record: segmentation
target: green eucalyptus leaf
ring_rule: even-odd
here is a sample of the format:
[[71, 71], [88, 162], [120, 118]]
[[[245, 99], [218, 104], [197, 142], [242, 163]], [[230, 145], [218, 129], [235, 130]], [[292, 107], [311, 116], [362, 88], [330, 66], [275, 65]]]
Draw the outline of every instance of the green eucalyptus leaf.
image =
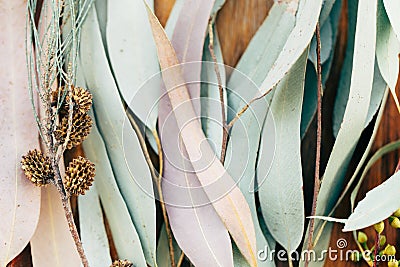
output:
[[[261, 140], [257, 170], [257, 176], [259, 187], [259, 196], [262, 213], [266, 224], [272, 235], [286, 250], [291, 251], [297, 249], [302, 239], [305, 219], [301, 160], [300, 149], [301, 145], [300, 130], [300, 125], [305, 74], [307, 59], [307, 50], [299, 59], [284, 78], [277, 85], [266, 121], [264, 125]], [[271, 138], [271, 132], [276, 130], [276, 138]], [[265, 164], [273, 158], [272, 165]], [[275, 147], [275, 152], [270, 148]]]
[[[94, 124], [90, 134], [85, 142], [83, 142], [83, 146], [86, 156], [95, 164], [96, 168], [95, 186], [101, 201], [106, 216], [109, 224], [114, 244], [119, 257], [130, 260], [138, 266], [146, 266], [142, 247], [136, 230], [126, 205], [115, 180], [115, 177], [104, 142], [97, 128], [96, 124]], [[96, 255], [98, 255], [99, 251], [96, 251]], [[101, 266], [105, 263], [101, 265], [92, 265], [95, 266]]]
[[[155, 223], [155, 207], [152, 181], [150, 173], [136, 134], [127, 120], [123, 105], [104, 51], [95, 9], [91, 9], [85, 22], [82, 28], [81, 45], [80, 55], [87, 85], [93, 95], [94, 113], [98, 123], [99, 130], [104, 140], [108, 156], [110, 160], [115, 178], [127, 206], [133, 222], [139, 235], [146, 259], [151, 265], [155, 266], [155, 250], [156, 246]], [[140, 256], [137, 260], [140, 262]], [[130, 168], [133, 164], [134, 168]]]
[[[218, 80], [214, 67], [213, 59], [209, 50], [209, 37], [207, 37], [205, 43], [203, 53], [203, 61], [208, 62], [203, 64], [201, 78], [203, 82], [201, 85], [201, 114], [202, 126], [204, 133], [212, 146], [216, 155], [221, 156], [221, 151], [223, 139], [223, 123], [227, 118], [222, 118], [222, 114]], [[223, 64], [222, 52], [220, 46], [217, 32], [215, 27], [213, 27], [214, 35], [214, 42], [213, 47], [217, 62], [223, 90], [224, 103], [226, 103], [226, 78], [225, 67]], [[226, 113], [226, 107], [225, 109], [225, 115]]]
[[398, 100], [396, 93], [396, 86], [398, 78], [399, 71], [398, 56], [400, 52], [400, 45], [392, 26], [391, 26], [383, 5], [382, 0], [379, 0], [378, 5], [377, 35], [377, 41], [376, 54], [378, 66], [381, 73], [384, 79], [388, 85], [394, 98], [394, 99], [400, 113], [400, 108]]
[[106, 33], [108, 52], [111, 67], [120, 93], [129, 107], [142, 122], [151, 130], [155, 130], [157, 118], [157, 102], [160, 96], [160, 90], [140, 90], [142, 85], [150, 78], [160, 72], [155, 45], [143, 0], [113, 0], [108, 2], [107, 32]]
[[[367, 119], [373, 85], [374, 67], [375, 59], [376, 23], [377, 1], [360, 1], [357, 16], [357, 25], [355, 35], [353, 62], [350, 90], [343, 121], [329, 159], [322, 181], [320, 192], [317, 199], [317, 210], [316, 215], [326, 215], [332, 208], [336, 202], [341, 190], [347, 165], [364, 128]], [[364, 20], [365, 17], [372, 18], [368, 20]]]
[[96, 187], [97, 181], [95, 181], [86, 194], [78, 197], [79, 215], [80, 233], [81, 241], [90, 265], [95, 266], [111, 265], [111, 257], [109, 252], [110, 250], [107, 235], [104, 224], [103, 217], [98, 193]]
[[[237, 68], [240, 72], [233, 72], [228, 83], [228, 100], [229, 108], [228, 112], [232, 118], [243, 104], [243, 101], [249, 101], [258, 89], [254, 86], [261, 84], [267, 73], [273, 65], [274, 61], [278, 56], [295, 24], [295, 17], [289, 9], [289, 5], [282, 3], [275, 3], [266, 19], [253, 38], [238, 64]], [[254, 222], [258, 221], [257, 211], [255, 203], [254, 192], [254, 184], [257, 155], [262, 125], [268, 109], [268, 103], [271, 96], [268, 96], [266, 102], [260, 100], [253, 109], [257, 114], [248, 111], [243, 114], [239, 122], [233, 126], [228, 144], [226, 157], [225, 166], [234, 179], [239, 181], [238, 185], [250, 206]], [[267, 242], [258, 222], [255, 226], [257, 238], [257, 250], [275, 246], [274, 240]], [[247, 75], [255, 84], [251, 84], [248, 86], [243, 86], [243, 74]], [[275, 265], [273, 261], [262, 262], [258, 261], [260, 266], [268, 266]], [[248, 88], [256, 88], [252, 91]], [[248, 150], [248, 154], [242, 152]], [[245, 124], [247, 127], [240, 127]], [[242, 140], [249, 140], [245, 142]]]
[[[171, 263], [169, 249], [169, 242], [167, 234], [165, 227], [165, 223], [161, 228], [157, 246], [157, 259], [158, 267], [171, 267]], [[174, 255], [175, 263], [177, 263], [179, 259], [182, 252], [175, 239], [173, 237], [173, 241]]]

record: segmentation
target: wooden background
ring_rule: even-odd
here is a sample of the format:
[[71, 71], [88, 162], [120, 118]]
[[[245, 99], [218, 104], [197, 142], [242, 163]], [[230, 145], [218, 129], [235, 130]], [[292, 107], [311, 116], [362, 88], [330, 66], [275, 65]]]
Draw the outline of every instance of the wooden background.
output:
[[[227, 0], [219, 14], [217, 20], [217, 25], [223, 53], [225, 64], [234, 67], [253, 36], [267, 15], [274, 0]], [[340, 29], [335, 52], [334, 66], [326, 87], [323, 100], [323, 134], [321, 174], [325, 168], [334, 140], [332, 133], [332, 111], [339, 76], [344, 57], [344, 53], [347, 39], [347, 0], [343, 0], [343, 8], [339, 25]], [[315, 152], [316, 125], [315, 119], [302, 144], [304, 187], [306, 201], [305, 206], [307, 214], [309, 214], [312, 200], [313, 181]], [[384, 145], [400, 138], [400, 132], [399, 115], [393, 100], [389, 94], [384, 114], [372, 149], [371, 154]], [[359, 194], [359, 199], [363, 197], [367, 191], [381, 183], [393, 173], [399, 159], [399, 150], [385, 156], [375, 164], [369, 172]], [[175, 0], [155, 0], [155, 12], [164, 26]], [[357, 163], [372, 131], [371, 125], [365, 131], [353, 158], [352, 163], [348, 172], [348, 178], [354, 170]], [[336, 241], [340, 238], [345, 238], [349, 244], [349, 248], [357, 249], [350, 233], [343, 233], [340, 225], [336, 224], [333, 229], [333, 234], [331, 238], [331, 247], [336, 248]], [[23, 267], [32, 266], [29, 246], [12, 262], [7, 266], [14, 267]], [[400, 248], [400, 237], [394, 229], [386, 226], [385, 231], [388, 241]], [[343, 218], [349, 216], [349, 196], [347, 196], [338, 209], [335, 216]], [[327, 261], [325, 266], [338, 266], [343, 267], [358, 266], [369, 266], [365, 263], [341, 262], [331, 262]], [[372, 237], [373, 233], [370, 228], [365, 231]], [[400, 95], [400, 86], [397, 86], [397, 91]], [[285, 266], [285, 263], [279, 263], [278, 266]], [[78, 154], [83, 152], [78, 151], [73, 152]]]

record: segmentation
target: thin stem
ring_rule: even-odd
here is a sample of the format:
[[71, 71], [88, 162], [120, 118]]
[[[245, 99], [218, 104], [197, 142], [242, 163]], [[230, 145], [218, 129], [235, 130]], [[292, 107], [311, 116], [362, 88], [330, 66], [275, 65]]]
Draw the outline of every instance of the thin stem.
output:
[[380, 241], [380, 235], [377, 231], [376, 233], [375, 247], [374, 254], [373, 267], [376, 267], [377, 265], [377, 255], [380, 248], [379, 249], [380, 244], [379, 239]]
[[220, 159], [221, 162], [224, 163], [225, 159], [227, 145], [228, 137], [228, 132], [226, 118], [225, 109], [224, 94], [222, 85], [222, 81], [216, 56], [214, 50], [214, 45], [213, 24], [212, 20], [210, 20], [209, 23], [208, 27], [209, 39], [209, 45], [208, 47], [212, 58], [214, 63], [214, 68], [217, 78], [221, 108], [222, 125], [223, 129], [222, 143]]
[[74, 220], [69, 201], [69, 197], [66, 191], [65, 191], [61, 177], [59, 166], [53, 161], [53, 165], [52, 165], [55, 175], [55, 183], [56, 187], [59, 192], [61, 198], [62, 204], [69, 228], [69, 230], [74, 241], [76, 248], [81, 259], [82, 265], [85, 267], [89, 267], [89, 264], [85, 254], [84, 251], [78, 232], [77, 228], [75, 224]]
[[138, 125], [130, 112], [126, 112], [127, 116], [137, 135], [147, 163], [149, 166], [152, 178], [156, 184], [163, 216], [165, 224], [168, 239], [169, 243], [169, 251], [171, 262], [171, 267], [175, 267], [175, 262], [173, 242], [171, 229], [170, 228], [169, 221], [167, 216], [165, 204], [162, 192], [162, 186], [161, 186], [163, 171], [163, 163], [162, 148], [160, 140], [157, 131], [153, 129], [152, 133], [156, 141], [158, 151], [159, 159], [159, 163], [160, 167], [158, 177], [155, 172], [155, 168], [152, 162], [143, 136]]
[[182, 265], [184, 258], [185, 255], [183, 251], [182, 251], [179, 259], [177, 265], [177, 267], [180, 267]]
[[63, 196], [62, 199], [62, 203], [67, 221], [68, 223], [69, 229], [73, 238], [78, 252], [84, 267], [89, 267], [88, 261], [84, 252], [84, 250], [81, 242], [79, 236], [74, 220], [70, 205], [69, 200], [68, 198]]
[[[320, 28], [319, 23], [317, 23], [316, 30], [316, 34], [317, 46], [316, 50], [317, 54], [317, 131], [316, 152], [315, 167], [314, 186], [314, 190], [312, 207], [311, 216], [315, 216], [316, 212], [317, 200], [320, 188], [320, 159], [321, 147], [322, 125], [322, 89], [322, 76], [321, 55], [321, 51]], [[310, 226], [307, 244], [307, 248], [309, 252], [313, 248], [313, 244], [314, 224], [315, 222], [313, 217], [310, 221]], [[305, 263], [305, 267], [308, 267], [309, 262], [309, 258], [307, 256]]]
[[149, 167], [149, 169], [151, 173], [151, 175], [155, 183], [157, 180], [157, 176], [154, 170], [155, 170], [155, 168], [151, 160], [145, 140], [142, 134], [138, 125], [133, 117], [133, 116], [128, 110], [126, 113], [128, 118], [136, 133], [140, 144], [144, 154], [145, 158], [146, 161]]
[[158, 190], [160, 203], [166, 230], [168, 240], [170, 259], [171, 263], [171, 267], [175, 267], [175, 260], [173, 243], [172, 234], [170, 227], [169, 220], [168, 218], [165, 204], [162, 189], [162, 185], [163, 165], [163, 161], [162, 148], [160, 140], [158, 134], [156, 130], [153, 130], [152, 132], [156, 142], [158, 151], [159, 159], [159, 175], [157, 179], [157, 188]]

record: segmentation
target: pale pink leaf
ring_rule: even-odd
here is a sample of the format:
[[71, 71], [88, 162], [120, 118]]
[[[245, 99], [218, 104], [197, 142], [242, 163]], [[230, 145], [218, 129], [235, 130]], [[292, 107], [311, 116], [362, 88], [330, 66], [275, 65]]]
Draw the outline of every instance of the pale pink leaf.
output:
[[1, 116], [0, 123], [0, 155], [1, 159], [0, 180], [0, 215], [1, 219], [0, 230], [0, 266], [4, 266], [24, 249], [34, 232], [39, 218], [40, 200], [40, 189], [35, 187], [24, 175], [20, 165], [21, 156], [31, 149], [38, 148], [38, 133], [27, 86], [28, 79], [25, 55], [25, 24], [26, 2], [21, 0], [0, 1], [0, 76], [1, 80], [0, 91], [0, 112]]
[[57, 267], [81, 266], [80, 258], [71, 235], [61, 202], [60, 195], [54, 186], [48, 186], [42, 189], [41, 209], [38, 226], [34, 235], [31, 240], [31, 249], [33, 266], [38, 267], [44, 267], [48, 266]]
[[[160, 65], [163, 72], [163, 79], [167, 93], [165, 99], [169, 102], [172, 113], [179, 134], [175, 137], [182, 143], [180, 147], [185, 149], [182, 156], [187, 153], [188, 162], [193, 169], [207, 197], [217, 213], [235, 241], [241, 252], [251, 266], [257, 266], [256, 253], [256, 241], [254, 228], [250, 210], [245, 198], [236, 185], [235, 182], [226, 171], [220, 161], [215, 160], [215, 155], [212, 149], [206, 140], [199, 121], [196, 116], [183, 75], [183, 70], [178, 66], [179, 62], [174, 49], [168, 39], [162, 27], [153, 13], [148, 9], [149, 17], [157, 47]], [[185, 165], [184, 173], [190, 173], [190, 166]], [[172, 130], [175, 127], [171, 125]]]

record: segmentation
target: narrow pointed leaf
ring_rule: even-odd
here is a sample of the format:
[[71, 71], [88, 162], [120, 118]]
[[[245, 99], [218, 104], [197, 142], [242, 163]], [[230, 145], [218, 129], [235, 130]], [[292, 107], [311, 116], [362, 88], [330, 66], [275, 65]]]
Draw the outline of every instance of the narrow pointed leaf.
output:
[[275, 86], [285, 75], [305, 50], [312, 39], [320, 14], [322, 4], [322, 0], [317, 0], [313, 1], [300, 1], [296, 16], [296, 25], [288, 38], [284, 47], [271, 70], [266, 77], [261, 86], [261, 92], [264, 93]]
[[[286, 250], [291, 251], [297, 249], [302, 239], [305, 219], [301, 160], [300, 153], [301, 144], [300, 131], [301, 114], [304, 86], [305, 72], [307, 60], [307, 51], [299, 59], [285, 77], [278, 85], [275, 92], [262, 134], [257, 172], [257, 177], [259, 185], [259, 195], [262, 212], [266, 224], [272, 235]], [[276, 137], [271, 139], [271, 132], [276, 130]], [[270, 152], [272, 147], [276, 147], [273, 153]], [[272, 165], [267, 163], [273, 159]]]
[[115, 180], [114, 174], [107, 153], [105, 146], [96, 124], [92, 128], [91, 133], [83, 144], [84, 151], [87, 156], [96, 166], [96, 180], [95, 185], [99, 195], [107, 220], [109, 224], [116, 250], [120, 258], [127, 259], [139, 266], [145, 266], [144, 257], [138, 234], [132, 222], [129, 212]]
[[102, 211], [101, 209], [99, 197], [96, 187], [97, 182], [95, 181], [86, 194], [78, 198], [79, 215], [80, 235], [84, 250], [90, 265], [93, 266], [112, 265], [107, 235], [104, 224]]
[[[176, 123], [180, 132], [182, 142], [186, 150], [192, 166], [207, 196], [218, 214], [248, 262], [253, 266], [257, 266], [256, 253], [256, 239], [250, 209], [242, 194], [233, 181], [220, 162], [211, 160], [215, 157], [213, 150], [208, 143], [200, 145], [205, 138], [198, 120], [194, 119], [196, 116], [195, 109], [191, 103], [189, 94], [186, 86], [182, 86], [185, 83], [179, 68], [173, 68], [175, 71], [163, 73], [164, 82], [167, 89], [167, 96], [170, 101]], [[164, 70], [169, 67], [178, 65], [179, 63], [174, 50], [160, 24], [154, 14], [148, 8], [148, 13], [152, 28], [154, 37], [156, 41], [161, 68]], [[218, 185], [206, 186], [218, 181]], [[207, 168], [203, 168], [205, 163], [210, 163]], [[180, 85], [174, 91], [170, 88], [176, 88], [176, 85]], [[176, 113], [178, 107], [182, 112]]]
[[125, 101], [139, 119], [148, 127], [152, 130], [155, 129], [157, 117], [157, 108], [152, 107], [160, 96], [159, 90], [140, 90], [143, 83], [152, 76], [159, 72], [156, 50], [144, 4], [142, 0], [114, 0], [108, 1], [107, 32], [106, 39], [112, 69], [115, 76], [118, 88]]
[[33, 266], [49, 266], [60, 267], [81, 266], [81, 261], [79, 255], [76, 249], [74, 241], [71, 235], [61, 202], [60, 195], [54, 186], [48, 186], [42, 189], [42, 194], [40, 215], [39, 222], [34, 235], [30, 241]]
[[0, 3], [0, 55], [2, 59], [0, 66], [0, 75], [2, 82], [0, 86], [0, 111], [1, 115], [0, 124], [0, 156], [1, 160], [0, 181], [0, 212], [1, 216], [0, 237], [0, 266], [4, 266], [24, 249], [34, 232], [39, 219], [40, 203], [40, 189], [34, 186], [25, 176], [20, 166], [21, 157], [31, 149], [38, 148], [38, 133], [29, 96], [27, 78], [25, 40], [25, 19], [26, 1], [15, 0]]
[[155, 233], [155, 207], [153, 190], [151, 176], [137, 137], [135, 132], [131, 126], [127, 121], [125, 112], [103, 48], [95, 10], [93, 7], [89, 13], [82, 27], [81, 44], [81, 51], [80, 51], [82, 66], [88, 88], [93, 95], [94, 113], [98, 123], [99, 130], [104, 140], [108, 154], [118, 186], [121, 192], [137, 231], [147, 260], [150, 264], [154, 265], [155, 259], [156, 236]]
[[365, 198], [359, 202], [354, 211], [348, 219], [342, 231], [352, 231], [364, 228], [386, 219], [400, 207], [400, 199], [398, 196], [398, 190], [400, 187], [400, 172], [397, 172], [382, 184], [374, 188], [367, 193]]
[[399, 71], [398, 56], [400, 52], [400, 44], [398, 40], [387, 16], [383, 5], [382, 0], [379, 0], [378, 5], [377, 33], [377, 41], [376, 54], [378, 66], [384, 80], [385, 80], [389, 87], [396, 104], [399, 112], [400, 112], [400, 106], [398, 98], [396, 94], [396, 87]]
[[[325, 215], [332, 208], [338, 197], [343, 184], [343, 179], [347, 164], [350, 159], [359, 138], [364, 128], [368, 113], [373, 85], [375, 54], [376, 20], [377, 1], [360, 1], [358, 10], [355, 40], [355, 46], [349, 98], [346, 108], [343, 121], [327, 165], [323, 178], [320, 192], [318, 198], [316, 215]], [[363, 18], [370, 17], [371, 19], [366, 22]]]

